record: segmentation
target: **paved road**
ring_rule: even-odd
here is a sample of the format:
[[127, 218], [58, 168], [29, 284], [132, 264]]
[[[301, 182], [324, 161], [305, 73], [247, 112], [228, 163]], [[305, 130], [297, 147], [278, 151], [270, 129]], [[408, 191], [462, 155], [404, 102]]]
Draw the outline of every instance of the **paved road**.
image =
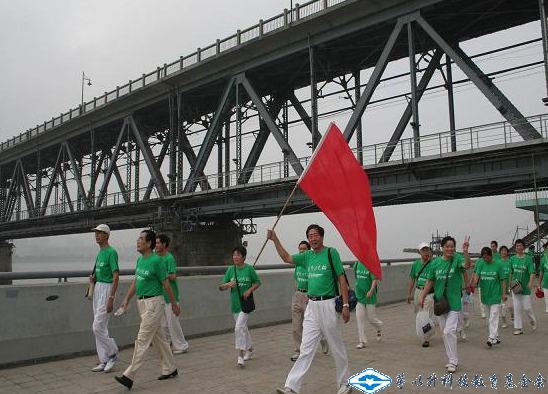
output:
[[[275, 388], [282, 385], [291, 366], [292, 339], [290, 323], [251, 330], [255, 351], [254, 359], [241, 369], [236, 366], [233, 333], [193, 339], [188, 353], [176, 356], [179, 373], [178, 378], [160, 382], [156, 380], [160, 372], [154, 348], [147, 353], [147, 361], [139, 372], [131, 392], [141, 393], [190, 394], [204, 393], [219, 394], [252, 394], [275, 393]], [[446, 360], [443, 342], [437, 332], [430, 348], [422, 348], [414, 333], [414, 317], [411, 305], [400, 303], [379, 308], [378, 315], [384, 323], [385, 340], [379, 343], [375, 340], [373, 327], [367, 326], [367, 332], [370, 339], [367, 349], [356, 350], [357, 335], [355, 315], [343, 329], [352, 373], [358, 373], [367, 368], [373, 368], [391, 377], [393, 382], [382, 393], [432, 392], [450, 390], [441, 383]], [[544, 311], [544, 302], [535, 298], [533, 304], [539, 322], [537, 331], [533, 332], [529, 324], [524, 325], [524, 335], [513, 336], [511, 328], [501, 329], [501, 344], [490, 350], [486, 348], [486, 321], [480, 318], [477, 307], [468, 332], [468, 341], [458, 343], [460, 362], [459, 369], [453, 378], [452, 390], [492, 392], [505, 391], [506, 376], [511, 373], [515, 393], [524, 390], [548, 393], [548, 382], [541, 390], [528, 381], [528, 388], [522, 388], [519, 382], [524, 374], [534, 382], [540, 372], [548, 381], [548, 315]], [[121, 351], [121, 361], [112, 373], [91, 373], [97, 358], [90, 356], [0, 370], [0, 394], [33, 393], [83, 393], [123, 393], [127, 390], [114, 381], [114, 374], [120, 374], [132, 357], [132, 348]], [[333, 359], [318, 352], [300, 394], [328, 394], [336, 392]], [[484, 387], [474, 388], [472, 382], [475, 375], [482, 375]], [[489, 377], [498, 375], [498, 389], [491, 388]], [[465, 375], [468, 387], [459, 387], [458, 378]], [[432, 374], [436, 375], [435, 387], [425, 385]], [[402, 389], [396, 384], [397, 376], [404, 373]], [[420, 374], [422, 378], [422, 387], [412, 383]]]

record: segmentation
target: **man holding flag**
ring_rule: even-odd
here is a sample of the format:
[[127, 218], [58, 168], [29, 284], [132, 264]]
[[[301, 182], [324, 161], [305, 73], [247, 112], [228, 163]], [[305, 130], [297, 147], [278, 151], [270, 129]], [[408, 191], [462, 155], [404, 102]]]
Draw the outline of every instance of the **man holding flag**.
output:
[[306, 229], [306, 235], [312, 249], [300, 254], [290, 255], [282, 245], [276, 234], [273, 230], [268, 230], [267, 238], [273, 241], [277, 252], [284, 262], [308, 269], [308, 289], [309, 301], [304, 318], [302, 340], [299, 357], [296, 361], [287, 378], [284, 387], [276, 389], [279, 394], [294, 394], [299, 392], [304, 376], [310, 367], [318, 344], [323, 335], [331, 348], [336, 367], [338, 389], [337, 394], [345, 394], [350, 393], [352, 389], [347, 383], [350, 376], [346, 351], [342, 337], [340, 316], [335, 310], [335, 297], [337, 283], [340, 287], [340, 291], [343, 301], [342, 319], [346, 324], [349, 320], [350, 315], [348, 300], [348, 288], [339, 254], [335, 248], [325, 247], [323, 243], [324, 229], [318, 225], [312, 224]]

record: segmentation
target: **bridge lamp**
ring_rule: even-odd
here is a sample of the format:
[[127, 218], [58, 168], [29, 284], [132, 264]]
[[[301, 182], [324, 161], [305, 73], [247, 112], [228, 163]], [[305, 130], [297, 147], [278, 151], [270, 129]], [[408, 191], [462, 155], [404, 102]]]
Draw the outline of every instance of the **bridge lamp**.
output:
[[84, 72], [82, 72], [82, 76], [81, 93], [81, 100], [82, 110], [83, 112], [84, 100], [84, 87], [86, 82], [87, 82], [87, 86], [91, 86], [92, 84], [90, 78], [86, 76]]

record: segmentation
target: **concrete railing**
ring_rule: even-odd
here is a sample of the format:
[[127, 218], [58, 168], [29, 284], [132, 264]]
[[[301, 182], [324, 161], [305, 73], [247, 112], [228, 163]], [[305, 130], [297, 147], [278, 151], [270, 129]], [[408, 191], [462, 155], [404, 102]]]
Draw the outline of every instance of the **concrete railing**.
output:
[[[2, 319], [0, 325], [0, 366], [10, 365], [94, 352], [95, 342], [92, 330], [92, 303], [84, 297], [87, 285], [83, 283], [62, 283], [43, 285], [0, 286], [0, 315]], [[229, 294], [218, 290], [222, 275], [182, 277], [178, 279], [181, 299], [181, 322], [185, 335], [189, 338], [232, 331], [234, 323], [230, 308]], [[262, 283], [256, 294], [256, 309], [250, 319], [250, 327], [265, 326], [287, 322], [291, 319], [290, 304], [293, 291], [293, 269], [259, 273]], [[383, 266], [383, 280], [379, 287], [379, 301], [383, 304], [401, 301], [405, 298], [409, 264]], [[140, 323], [135, 300], [132, 300], [128, 313], [119, 317], [111, 316], [109, 327], [110, 333], [119, 346], [125, 347], [133, 344]], [[116, 309], [131, 282], [124, 279], [120, 284], [115, 305]], [[353, 286], [353, 271], [347, 269], [348, 278]], [[290, 337], [287, 345], [292, 347]]]

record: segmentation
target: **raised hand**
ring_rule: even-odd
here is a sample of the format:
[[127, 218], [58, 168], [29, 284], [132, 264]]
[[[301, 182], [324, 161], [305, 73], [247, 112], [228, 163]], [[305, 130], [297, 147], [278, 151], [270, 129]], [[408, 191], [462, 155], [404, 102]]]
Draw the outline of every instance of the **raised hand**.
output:
[[463, 251], [467, 253], [469, 249], [469, 246], [470, 236], [465, 236], [464, 239], [462, 247]]

